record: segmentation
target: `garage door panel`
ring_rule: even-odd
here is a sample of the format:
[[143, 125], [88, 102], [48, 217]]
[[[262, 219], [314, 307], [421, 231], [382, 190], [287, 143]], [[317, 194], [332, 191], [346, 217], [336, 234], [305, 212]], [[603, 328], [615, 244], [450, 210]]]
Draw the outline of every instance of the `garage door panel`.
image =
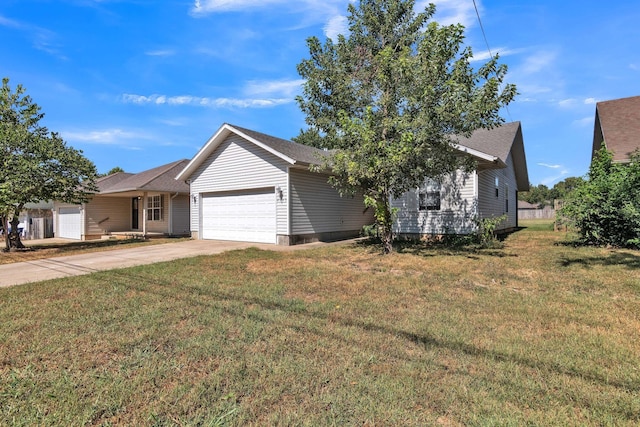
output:
[[232, 193], [210, 194], [203, 197], [202, 212], [203, 239], [210, 239], [274, 243], [276, 239], [276, 210], [274, 189]]
[[64, 238], [77, 239], [81, 239], [81, 216], [78, 208], [60, 208], [58, 213], [58, 229], [59, 237]]

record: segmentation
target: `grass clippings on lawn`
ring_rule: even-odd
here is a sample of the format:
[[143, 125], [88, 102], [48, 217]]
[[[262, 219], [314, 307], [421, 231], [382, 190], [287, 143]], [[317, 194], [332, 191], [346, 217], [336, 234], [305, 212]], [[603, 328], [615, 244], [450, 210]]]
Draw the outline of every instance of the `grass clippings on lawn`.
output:
[[532, 226], [506, 238], [503, 249], [481, 250], [419, 248], [381, 257], [378, 248], [365, 245], [286, 252], [246, 250], [20, 286], [0, 291], [0, 424], [15, 425], [504, 425], [639, 425], [640, 409], [640, 254], [631, 251], [573, 247], [555, 244], [565, 236]]

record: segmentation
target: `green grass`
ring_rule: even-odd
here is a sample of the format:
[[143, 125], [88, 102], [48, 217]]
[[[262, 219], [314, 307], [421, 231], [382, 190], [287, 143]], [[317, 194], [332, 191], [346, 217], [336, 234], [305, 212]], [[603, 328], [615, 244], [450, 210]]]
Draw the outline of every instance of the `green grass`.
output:
[[481, 250], [404, 246], [401, 252], [384, 257], [372, 246], [331, 247], [295, 252], [271, 252], [252, 249], [1, 289], [0, 297], [0, 425], [595, 425], [638, 425], [640, 421], [640, 254], [632, 251], [572, 247], [558, 243], [565, 235], [531, 227], [508, 236], [502, 249]]

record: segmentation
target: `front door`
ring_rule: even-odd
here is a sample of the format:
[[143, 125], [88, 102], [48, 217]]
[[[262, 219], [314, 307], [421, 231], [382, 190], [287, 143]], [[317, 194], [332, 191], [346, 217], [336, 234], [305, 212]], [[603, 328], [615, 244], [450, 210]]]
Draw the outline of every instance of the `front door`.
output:
[[139, 227], [139, 203], [140, 201], [138, 197], [134, 197], [133, 199], [132, 197], [132, 220], [131, 224], [132, 230], [137, 230]]

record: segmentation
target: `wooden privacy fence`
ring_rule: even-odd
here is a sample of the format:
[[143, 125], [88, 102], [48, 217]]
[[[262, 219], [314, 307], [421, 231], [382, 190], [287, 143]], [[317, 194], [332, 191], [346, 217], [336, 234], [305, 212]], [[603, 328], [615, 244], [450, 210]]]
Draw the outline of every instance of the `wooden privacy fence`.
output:
[[518, 209], [518, 219], [521, 220], [544, 219], [555, 219], [555, 209], [550, 207], [546, 207], [542, 209]]

